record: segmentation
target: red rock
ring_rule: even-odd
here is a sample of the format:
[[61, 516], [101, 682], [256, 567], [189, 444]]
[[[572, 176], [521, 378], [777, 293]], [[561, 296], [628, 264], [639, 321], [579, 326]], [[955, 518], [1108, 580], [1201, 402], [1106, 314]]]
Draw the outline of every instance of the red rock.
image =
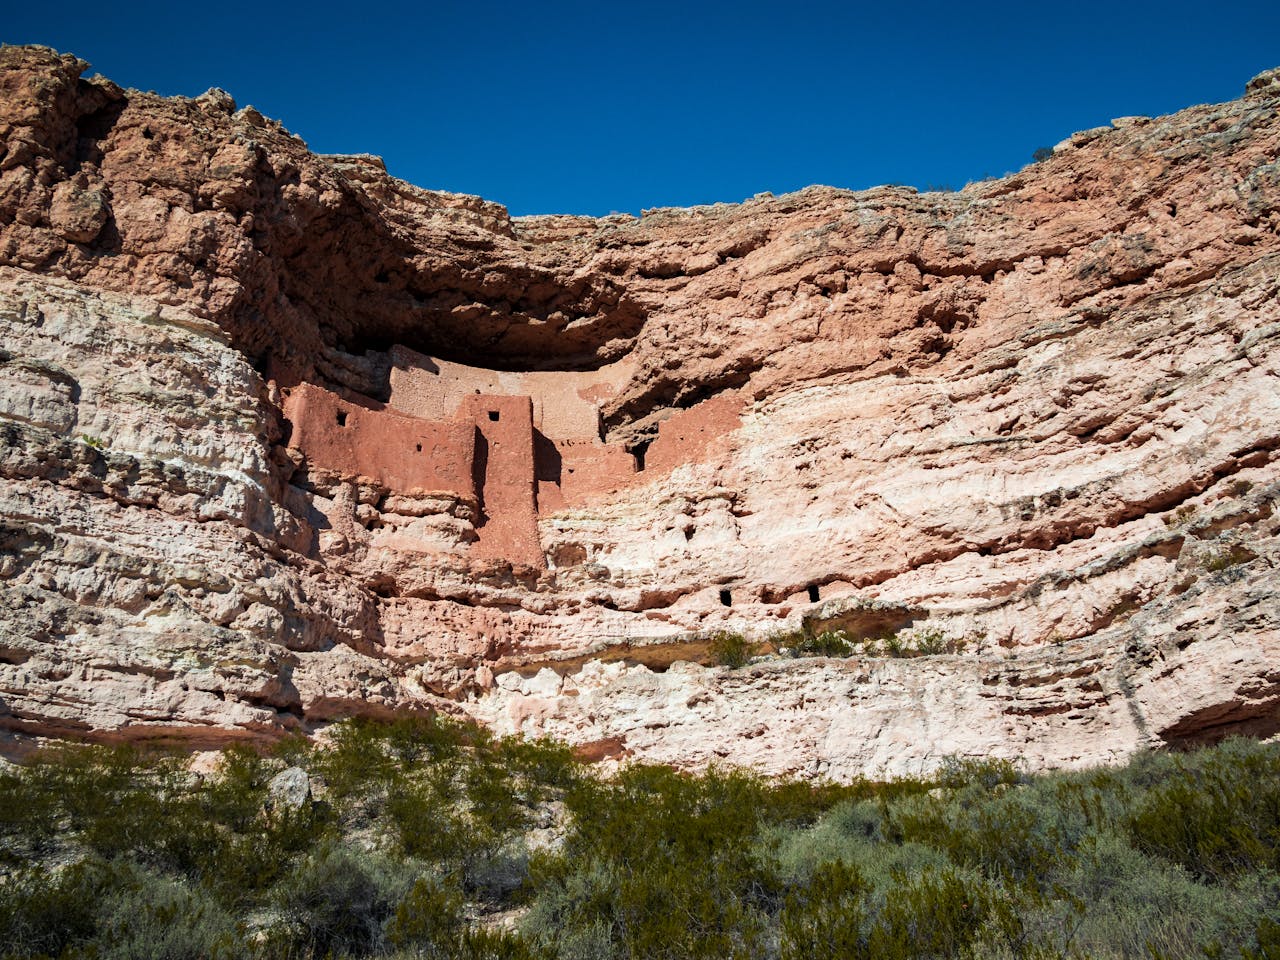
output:
[[[501, 730], [561, 735], [606, 762], [631, 755], [690, 765], [725, 759], [803, 775], [916, 772], [953, 753], [1024, 757], [1035, 766], [1116, 760], [1139, 746], [1280, 731], [1277, 490], [1280, 252], [1280, 91], [1270, 73], [1251, 81], [1244, 100], [1077, 133], [1020, 173], [952, 193], [818, 188], [742, 203], [625, 216], [510, 218], [498, 204], [405, 185], [372, 156], [316, 156], [279, 125], [220, 91], [169, 100], [82, 77], [86, 64], [45, 49], [4, 47], [0, 59], [0, 720], [16, 732], [113, 738], [181, 735], [200, 745], [316, 727], [345, 714], [434, 709], [471, 713]], [[740, 630], [776, 652], [805, 619], [907, 644], [966, 641], [962, 653], [793, 660], [775, 653], [741, 671], [701, 665], [716, 629]]]

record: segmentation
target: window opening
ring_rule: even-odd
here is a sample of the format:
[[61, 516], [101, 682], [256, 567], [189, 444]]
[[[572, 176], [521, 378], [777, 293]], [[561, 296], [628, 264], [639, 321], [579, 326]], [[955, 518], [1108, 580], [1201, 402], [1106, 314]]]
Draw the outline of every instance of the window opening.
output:
[[814, 603], [818, 602], [820, 599], [820, 590], [819, 585], [815, 584], [808, 585], [808, 596], [809, 602]]
[[500, 417], [499, 411], [489, 411], [488, 416], [489, 420], [495, 422], [499, 421]]
[[336, 415], [336, 421], [338, 426], [346, 426], [347, 418], [347, 413], [344, 411], [338, 411]]
[[636, 472], [643, 472], [645, 469], [645, 462], [646, 454], [651, 442], [646, 440], [635, 445], [631, 450], [635, 463], [635, 468]]
[[719, 592], [719, 598], [722, 605], [731, 607], [732, 601], [731, 591], [728, 589], [721, 589]]

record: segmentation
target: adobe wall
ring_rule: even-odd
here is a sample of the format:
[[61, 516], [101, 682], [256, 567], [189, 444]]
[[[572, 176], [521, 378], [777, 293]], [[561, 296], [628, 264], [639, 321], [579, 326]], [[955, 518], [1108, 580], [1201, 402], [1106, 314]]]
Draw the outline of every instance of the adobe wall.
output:
[[478, 539], [472, 551], [474, 556], [506, 560], [543, 568], [545, 561], [538, 536], [532, 403], [530, 397], [471, 394], [464, 397], [457, 413], [458, 421], [471, 427], [474, 435], [473, 475], [482, 511], [482, 520], [476, 527]]
[[524, 396], [531, 398], [533, 427], [555, 440], [600, 438], [599, 403], [615, 394], [627, 381], [636, 367], [632, 361], [624, 360], [589, 371], [543, 371], [521, 372], [490, 370], [437, 359], [397, 345], [388, 352], [391, 361], [389, 406], [406, 414], [437, 420], [453, 418], [461, 397], [465, 395]]
[[[307, 382], [285, 390], [284, 412], [293, 425], [290, 443], [317, 466], [343, 475], [368, 477], [398, 493], [449, 492], [479, 503], [472, 556], [545, 568], [545, 560], [538, 534], [538, 514], [581, 506], [623, 488], [656, 479], [683, 464], [703, 459], [713, 445], [723, 442], [740, 426], [741, 397], [726, 393], [676, 413], [659, 425], [658, 437], [637, 457], [622, 445], [602, 443], [596, 430], [598, 390], [609, 390], [608, 384], [577, 385], [594, 374], [540, 374], [542, 426], [537, 425], [538, 400], [532, 396], [477, 391], [476, 383], [521, 384], [531, 375], [490, 371], [439, 362], [397, 347], [392, 394], [401, 403], [430, 416], [409, 415], [404, 406], [390, 410], [372, 401], [360, 405]], [[415, 368], [401, 365], [409, 360], [434, 366]], [[549, 434], [546, 429], [571, 431], [586, 435]]]
[[598, 440], [566, 440], [554, 443], [553, 464], [547, 465], [548, 457], [540, 458], [538, 473], [538, 508], [542, 513], [582, 505], [601, 495], [618, 489], [635, 481], [635, 458], [620, 444], [606, 444]]
[[740, 426], [744, 399], [738, 392], [725, 392], [674, 414], [659, 425], [659, 435], [644, 454], [644, 474], [669, 472], [682, 464], [695, 462], [704, 458], [713, 445], [726, 441]]
[[293, 424], [289, 445], [302, 451], [310, 462], [337, 473], [370, 478], [397, 492], [448, 492], [467, 499], [476, 498], [473, 468], [475, 449], [475, 431], [471, 424], [451, 418], [446, 422], [434, 422], [345, 401], [335, 394], [307, 382], [288, 389], [284, 402], [285, 417]]

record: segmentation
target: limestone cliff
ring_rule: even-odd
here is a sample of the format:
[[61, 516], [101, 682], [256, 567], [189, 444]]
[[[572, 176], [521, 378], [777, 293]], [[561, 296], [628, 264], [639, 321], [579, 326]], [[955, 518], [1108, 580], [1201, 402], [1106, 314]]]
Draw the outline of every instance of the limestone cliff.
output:
[[[721, 759], [777, 771], [838, 777], [925, 769], [950, 753], [1025, 757], [1032, 765], [1098, 763], [1146, 746], [1280, 731], [1280, 519], [1273, 514], [1280, 487], [1280, 71], [1254, 78], [1242, 100], [1076, 133], [1023, 172], [951, 193], [813, 188], [789, 196], [632, 216], [512, 218], [496, 203], [419, 189], [388, 176], [376, 157], [315, 155], [282, 127], [216, 89], [192, 100], [123, 90], [47, 48], [2, 48], [0, 81], [0, 721], [11, 733], [220, 742], [317, 728], [337, 716], [410, 709], [466, 712], [502, 730], [563, 736], [599, 756], [640, 756], [694, 766]], [[946, 639], [953, 653], [794, 659], [777, 650], [805, 626], [842, 625], [854, 636]], [[708, 663], [708, 638], [721, 629], [762, 641], [763, 656], [736, 671]]]

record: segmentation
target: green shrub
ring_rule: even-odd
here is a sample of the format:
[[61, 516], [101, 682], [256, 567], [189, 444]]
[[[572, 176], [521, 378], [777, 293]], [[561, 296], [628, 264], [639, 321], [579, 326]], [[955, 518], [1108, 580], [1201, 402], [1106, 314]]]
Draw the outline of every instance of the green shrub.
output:
[[1256, 558], [1257, 554], [1239, 544], [1215, 546], [1206, 551], [1200, 558], [1201, 566], [1208, 572], [1219, 572], [1248, 562]]
[[962, 877], [953, 870], [925, 871], [915, 880], [902, 880], [887, 891], [882, 902], [872, 898], [873, 889], [857, 869], [837, 861], [820, 866], [806, 886], [788, 895], [780, 916], [781, 960], [905, 960], [918, 957], [957, 957], [971, 955], [991, 912], [991, 895], [983, 882]]
[[1138, 800], [1127, 824], [1132, 838], [1141, 849], [1170, 860], [1206, 880], [1221, 881], [1244, 872], [1262, 870], [1280, 871], [1280, 752], [1249, 741], [1234, 740], [1215, 751], [1178, 759], [1175, 769], [1179, 775], [1155, 787]]
[[825, 630], [815, 634], [802, 636], [793, 648], [796, 655], [841, 658], [853, 656], [855, 647], [846, 631]]
[[493, 746], [493, 762], [509, 770], [524, 786], [526, 795], [530, 801], [543, 799], [555, 791], [569, 788], [577, 784], [583, 775], [583, 765], [575, 756], [572, 748], [547, 738], [531, 739], [514, 736], [500, 739]]
[[468, 842], [466, 822], [455, 810], [453, 798], [435, 783], [429, 781], [399, 786], [388, 799], [385, 810], [401, 850], [407, 855], [434, 864], [450, 864], [464, 856]]
[[0, 866], [21, 866], [48, 855], [55, 845], [59, 813], [56, 793], [47, 787], [32, 769], [21, 773], [5, 771], [0, 773]]
[[324, 783], [328, 795], [338, 802], [355, 797], [365, 801], [378, 796], [396, 779], [400, 763], [389, 746], [384, 727], [362, 719], [341, 722], [327, 731], [327, 743], [314, 754], [312, 766]]
[[272, 901], [280, 916], [280, 922], [272, 932], [277, 945], [287, 945], [310, 956], [324, 956], [336, 953], [366, 954], [381, 951], [385, 942], [384, 929], [410, 889], [410, 879], [403, 867], [388, 862], [377, 855], [334, 844], [326, 844], [317, 848], [272, 890]]
[[559, 855], [540, 859], [534, 881], [542, 890], [542, 903], [534, 906], [545, 938], [558, 931], [608, 930], [623, 956], [719, 957], [750, 955], [766, 932], [765, 916], [781, 890], [771, 863], [757, 848], [761, 781], [744, 774], [713, 771], [695, 779], [661, 767], [637, 765], [624, 770], [615, 781], [585, 784], [568, 794], [567, 803], [573, 817], [572, 828]]
[[397, 906], [386, 927], [387, 940], [399, 950], [412, 950], [416, 956], [430, 959], [451, 960], [455, 947], [465, 928], [462, 897], [456, 891], [432, 879], [420, 878], [413, 886]]
[[893, 840], [923, 844], [944, 852], [953, 863], [979, 869], [989, 876], [1014, 884], [1040, 885], [1058, 867], [1069, 862], [1071, 847], [1069, 836], [1059, 818], [1059, 810], [1042, 796], [1016, 791], [994, 794], [979, 782], [941, 802], [927, 796], [911, 798], [886, 811], [886, 831]]
[[808, 781], [782, 780], [761, 783], [758, 809], [763, 823], [778, 823], [807, 824], [816, 821], [836, 804], [844, 800], [865, 796], [869, 786], [864, 780], [845, 785], [824, 781]]
[[518, 934], [506, 931], [471, 928], [463, 932], [457, 945], [456, 952], [451, 955], [459, 960], [552, 960], [556, 952], [540, 947]]
[[1233, 945], [1244, 945], [1259, 915], [1276, 896], [1263, 885], [1251, 890], [1246, 884], [1235, 889], [1200, 883], [1181, 868], [1135, 849], [1121, 835], [1107, 831], [1086, 836], [1069, 867], [1056, 873], [1062, 892], [1082, 909], [1061, 913], [1062, 927], [1070, 930], [1070, 946], [1085, 956], [1147, 956], [1154, 952], [1169, 957], [1201, 957], [1216, 944], [1234, 953]]
[[520, 788], [512, 770], [495, 756], [482, 756], [466, 767], [462, 778], [471, 816], [498, 843], [526, 825], [530, 811], [522, 803], [516, 792]]
[[819, 865], [806, 885], [787, 894], [780, 916], [780, 960], [856, 960], [870, 956], [865, 930], [869, 917], [866, 901], [871, 890], [858, 869], [839, 860]]
[[114, 870], [111, 891], [98, 907], [98, 929], [90, 955], [97, 960], [236, 960], [246, 954], [246, 945], [234, 920], [213, 900], [180, 884], [138, 871]]
[[962, 876], [952, 868], [939, 871], [926, 870], [916, 879], [904, 880], [887, 892], [882, 910], [868, 936], [869, 956], [878, 959], [925, 957], [959, 957], [971, 954], [992, 908], [992, 897], [986, 884], [979, 880]]
[[58, 957], [71, 946], [91, 939], [97, 931], [96, 906], [110, 888], [110, 875], [105, 865], [95, 861], [82, 861], [55, 871], [34, 867], [11, 874], [0, 884], [0, 946], [6, 957]]
[[[353, 723], [335, 729], [333, 753], [294, 742], [271, 757], [236, 748], [206, 777], [187, 772], [180, 758], [119, 748], [63, 747], [41, 753], [25, 768], [0, 772], [0, 956], [79, 958], [253, 957], [260, 960], [387, 956], [586, 960], [692, 957], [864, 956], [1274, 959], [1280, 927], [1280, 746], [1238, 740], [1189, 754], [1143, 753], [1121, 768], [1027, 776], [1010, 760], [948, 759], [934, 777], [842, 784], [773, 780], [721, 770], [692, 774], [636, 764], [607, 779], [587, 774], [563, 745], [493, 736], [453, 721], [415, 719], [394, 724]], [[286, 757], [316, 772], [318, 801], [293, 810], [267, 807], [268, 783]], [[508, 916], [527, 905], [520, 932], [502, 932], [476, 918]]]
[[724, 666], [734, 669], [744, 666], [754, 653], [755, 645], [739, 633], [723, 630], [709, 636], [709, 655], [713, 664]]
[[1257, 926], [1255, 936], [1255, 944], [1242, 947], [1241, 954], [1243, 960], [1280, 960], [1280, 921], [1269, 918], [1263, 918]]
[[1011, 759], [997, 758], [979, 759], [952, 756], [945, 758], [936, 775], [937, 784], [950, 790], [973, 786], [985, 791], [994, 791], [1002, 787], [1012, 786], [1027, 782], [1028, 778], [1020, 771], [1017, 763]]

